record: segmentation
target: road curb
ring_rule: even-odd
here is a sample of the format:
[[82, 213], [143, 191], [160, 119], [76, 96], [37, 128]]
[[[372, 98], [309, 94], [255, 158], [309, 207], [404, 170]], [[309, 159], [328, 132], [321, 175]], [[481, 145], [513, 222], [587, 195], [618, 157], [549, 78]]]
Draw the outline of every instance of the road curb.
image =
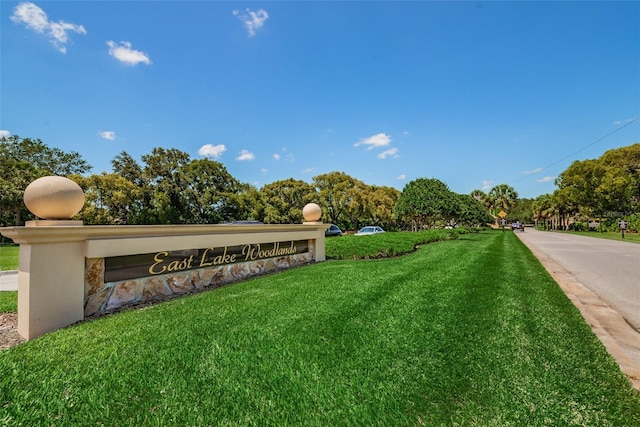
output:
[[16, 291], [18, 288], [18, 270], [11, 270], [9, 271], [0, 271], [0, 292], [11, 291]]
[[632, 353], [640, 354], [640, 334], [627, 323], [625, 319], [596, 294], [581, 283], [571, 273], [540, 250], [533, 244], [518, 236], [521, 242], [527, 246], [554, 279], [581, 314], [594, 333], [603, 344], [608, 352], [616, 361], [622, 371], [636, 390], [640, 391], [640, 364], [634, 360]]
[[10, 275], [17, 274], [18, 272], [18, 270], [8, 270], [4, 271], [0, 271], [0, 276], [5, 275]]

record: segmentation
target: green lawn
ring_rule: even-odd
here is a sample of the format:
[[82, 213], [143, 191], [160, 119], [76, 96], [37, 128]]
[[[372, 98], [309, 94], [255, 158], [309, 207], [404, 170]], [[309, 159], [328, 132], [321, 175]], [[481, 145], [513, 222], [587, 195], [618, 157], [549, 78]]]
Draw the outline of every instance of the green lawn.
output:
[[17, 291], [2, 291], [0, 294], [0, 313], [17, 312]]
[[566, 233], [574, 234], [591, 237], [630, 242], [635, 243], [640, 243], [640, 233], [631, 233], [625, 232], [623, 239], [621, 232], [581, 232], [571, 231]]
[[488, 231], [427, 245], [408, 255], [388, 259], [330, 261], [271, 275], [142, 309], [131, 310], [57, 331], [0, 353], [0, 425], [51, 426], [207, 426], [455, 426], [640, 426], [640, 394], [634, 391], [613, 360], [551, 277], [513, 233]]
[[19, 245], [0, 245], [0, 271], [13, 270], [18, 270], [19, 249]]

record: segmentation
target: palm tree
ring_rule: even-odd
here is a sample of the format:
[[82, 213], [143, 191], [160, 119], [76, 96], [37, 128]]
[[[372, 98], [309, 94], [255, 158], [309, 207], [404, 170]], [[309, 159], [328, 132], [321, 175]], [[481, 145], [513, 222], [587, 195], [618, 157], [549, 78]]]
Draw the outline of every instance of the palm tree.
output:
[[492, 211], [500, 209], [506, 212], [508, 211], [516, 205], [518, 197], [518, 193], [510, 186], [505, 184], [501, 184], [494, 187], [489, 191], [488, 196], [491, 200], [492, 204], [491, 203]]
[[533, 203], [534, 219], [537, 225], [539, 221], [543, 222], [544, 229], [548, 229], [548, 219], [553, 215], [552, 199], [550, 194], [544, 194], [539, 196], [535, 199]]

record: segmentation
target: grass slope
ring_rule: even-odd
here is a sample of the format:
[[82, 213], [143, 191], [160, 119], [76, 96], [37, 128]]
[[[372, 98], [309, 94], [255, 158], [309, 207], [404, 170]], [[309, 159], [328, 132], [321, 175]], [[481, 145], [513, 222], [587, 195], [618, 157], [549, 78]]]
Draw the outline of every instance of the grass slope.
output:
[[106, 425], [129, 426], [166, 425], [195, 426], [211, 425], [382, 426], [425, 425], [518, 426], [529, 425], [640, 426], [640, 398], [575, 309], [541, 265], [512, 233], [485, 232], [461, 236], [459, 240], [430, 244], [409, 255], [390, 259], [358, 261], [330, 261], [257, 279], [140, 310], [132, 310], [51, 333], [0, 354], [0, 425]]

